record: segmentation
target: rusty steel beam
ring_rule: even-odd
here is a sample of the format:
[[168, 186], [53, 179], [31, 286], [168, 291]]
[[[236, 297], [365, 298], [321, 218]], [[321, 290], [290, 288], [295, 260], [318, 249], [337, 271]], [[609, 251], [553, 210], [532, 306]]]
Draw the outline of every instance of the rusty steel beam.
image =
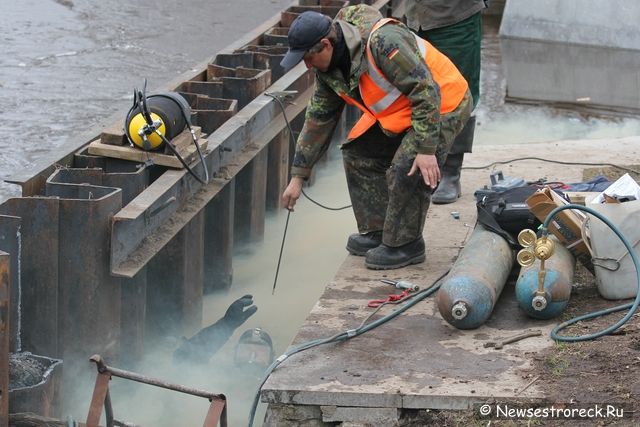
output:
[[147, 288], [147, 331], [153, 338], [170, 335], [177, 336], [189, 336], [196, 332], [201, 326], [202, 321], [204, 256], [204, 210], [202, 210], [168, 243], [148, 265], [148, 281], [154, 285]]
[[9, 352], [10, 318], [9, 314], [10, 292], [10, 268], [11, 258], [8, 253], [0, 251], [0, 427], [8, 427], [9, 417]]
[[[30, 231], [21, 233], [20, 255], [23, 260], [20, 264], [20, 276], [24, 285], [21, 290], [21, 343], [22, 350], [51, 357], [59, 357], [58, 340], [58, 306], [51, 301], [58, 301], [58, 230], [59, 204], [57, 199], [36, 197], [29, 198], [11, 198], [0, 206], [0, 214], [20, 218], [24, 229]], [[0, 215], [0, 227], [6, 218]], [[17, 304], [14, 308], [17, 312]]]
[[[223, 97], [223, 83], [220, 81], [186, 81], [178, 86], [176, 89], [177, 92], [182, 92], [192, 94], [199, 94], [211, 98], [218, 99]], [[190, 103], [192, 108], [198, 108], [197, 103], [195, 105]]]
[[90, 361], [96, 364], [97, 371], [102, 374], [107, 373], [111, 376], [117, 377], [165, 389], [208, 399], [209, 400], [217, 400], [226, 401], [226, 398], [224, 394], [215, 393], [168, 382], [133, 372], [128, 371], [109, 366], [104, 363], [104, 359], [98, 354], [91, 356]]
[[186, 99], [191, 108], [193, 120], [193, 124], [199, 126], [204, 134], [208, 134], [214, 131], [224, 123], [224, 122], [237, 113], [238, 109], [238, 101], [234, 99], [222, 99], [221, 94], [217, 97], [211, 97], [207, 94], [211, 92], [205, 84], [219, 83], [220, 87], [220, 91], [222, 94], [222, 82], [185, 82], [177, 89], [178, 93]]
[[121, 314], [120, 319], [121, 327], [120, 332], [121, 348], [119, 360], [122, 366], [128, 368], [134, 367], [144, 356], [146, 331], [147, 299], [147, 289], [148, 285], [147, 274], [147, 268], [143, 268], [139, 273], [132, 278], [121, 278], [122, 285], [121, 290]]
[[[147, 187], [149, 182], [149, 170], [145, 165], [113, 158], [91, 155], [85, 149], [75, 153], [74, 168], [60, 170], [57, 180], [70, 184], [88, 184], [106, 187], [116, 187], [122, 190], [123, 205], [129, 203], [133, 198]], [[132, 366], [143, 357], [144, 349], [144, 333], [146, 309], [146, 289], [147, 285], [146, 268], [133, 278], [121, 280], [121, 305], [127, 309], [122, 310], [120, 320], [121, 346], [121, 363], [125, 366]], [[41, 283], [36, 280], [24, 282], [30, 285], [23, 293], [30, 298], [24, 300], [28, 310], [39, 309], [43, 313], [52, 313], [46, 319], [57, 319], [57, 305], [48, 303], [43, 308], [43, 301], [57, 301], [57, 286], [34, 290], [30, 293], [31, 283]], [[57, 332], [47, 335], [41, 331], [40, 325], [30, 325], [43, 317], [37, 311], [31, 315], [25, 311], [26, 324], [23, 328], [23, 340], [26, 344], [39, 343], [45, 340], [57, 337]], [[26, 215], [30, 225], [38, 222], [38, 217], [32, 218], [27, 210], [23, 209], [20, 216]], [[58, 323], [48, 320], [43, 331], [54, 327]], [[57, 236], [57, 225], [58, 217], [56, 208], [54, 217], [56, 222], [53, 236]], [[57, 357], [57, 351], [52, 353], [44, 350], [38, 353]], [[31, 334], [39, 334], [36, 340], [30, 340]], [[57, 262], [57, 248], [49, 254], [54, 254]], [[52, 294], [48, 300], [41, 297], [46, 294]], [[55, 238], [46, 238], [46, 242], [55, 241]], [[42, 231], [34, 235], [43, 237]], [[108, 258], [103, 258], [102, 262], [108, 263]], [[29, 345], [25, 349], [32, 349]], [[52, 216], [48, 213], [44, 216]]]
[[281, 196], [288, 183], [289, 173], [289, 149], [290, 139], [289, 130], [287, 129], [278, 134], [274, 140], [269, 144], [268, 151], [268, 169], [267, 184], [266, 207], [273, 210], [278, 209], [281, 205]]
[[238, 110], [243, 108], [271, 85], [271, 70], [261, 70], [241, 67], [235, 68], [230, 68], [221, 66], [214, 64], [209, 64], [207, 70], [208, 80], [219, 80], [223, 82], [223, 97], [227, 99], [238, 99]]
[[8, 308], [9, 318], [7, 323], [9, 326], [8, 332], [9, 336], [9, 348], [11, 352], [15, 352], [20, 351], [21, 347], [20, 320], [20, 273], [19, 269], [21, 254], [21, 218], [13, 216], [0, 215], [0, 250], [13, 255], [10, 257], [10, 276], [11, 290], [6, 294], [10, 296]]
[[122, 189], [59, 181], [69, 178], [68, 173], [59, 170], [47, 180], [46, 195], [59, 199], [59, 222], [58, 245], [59, 250], [58, 319], [59, 345], [65, 364], [63, 372], [63, 384], [69, 384], [80, 375], [88, 351], [98, 350], [115, 359], [119, 352], [121, 293], [121, 281], [110, 275], [106, 256], [109, 252], [109, 238], [111, 217], [122, 207]]
[[278, 44], [286, 46], [288, 42], [287, 34], [288, 36], [288, 28], [284, 27], [274, 27], [265, 32], [263, 41], [265, 45], [271, 46], [272, 45], [278, 45]]
[[122, 200], [123, 206], [129, 203], [134, 197], [145, 189], [149, 184], [150, 179], [149, 174], [149, 169], [143, 164], [112, 158], [92, 155], [85, 149], [75, 153], [74, 159], [73, 168], [65, 169], [61, 177], [65, 182], [78, 184], [85, 183], [107, 187], [113, 187], [122, 189]]
[[204, 422], [203, 427], [216, 427], [219, 423], [221, 427], [227, 427], [227, 401], [225, 395], [213, 393], [203, 390], [187, 387], [179, 384], [175, 384], [133, 372], [112, 367], [105, 364], [101, 356], [97, 354], [91, 357], [90, 361], [96, 364], [98, 372], [86, 425], [90, 427], [98, 427], [103, 404], [106, 414], [107, 427], [111, 427], [118, 424], [114, 418], [109, 391], [109, 382], [112, 377], [117, 377], [185, 394], [208, 399], [211, 403]]
[[99, 424], [102, 413], [102, 407], [105, 406], [105, 412], [111, 412], [111, 407], [110, 400], [107, 402], [107, 397], [109, 390], [109, 382], [111, 379], [111, 375], [107, 372], [98, 374], [95, 385], [86, 422], [87, 427], [99, 427]]
[[230, 288], [233, 276], [233, 267], [232, 263], [233, 251], [234, 210], [235, 188], [235, 182], [229, 182], [205, 208], [205, 221], [204, 258], [205, 273], [204, 292], [209, 293]]
[[235, 178], [236, 188], [234, 230], [234, 243], [256, 242], [262, 240], [264, 233], [267, 182], [268, 156], [268, 148], [264, 148], [257, 154], [247, 166], [245, 166]]
[[285, 74], [285, 70], [281, 67], [280, 63], [288, 49], [284, 46], [250, 45], [243, 48], [232, 54], [222, 54], [217, 56], [214, 63], [219, 66], [233, 68], [242, 67], [263, 70], [270, 70], [271, 74], [271, 82], [275, 82]]
[[[292, 23], [299, 15], [305, 11], [313, 11], [321, 13], [330, 16], [331, 18], [335, 17], [335, 16], [342, 6], [322, 6], [313, 5], [309, 6], [292, 6], [286, 10], [281, 13], [281, 18], [280, 22], [282, 26], [286, 27], [290, 27]], [[342, 5], [344, 6], [346, 2], [343, 2]]]

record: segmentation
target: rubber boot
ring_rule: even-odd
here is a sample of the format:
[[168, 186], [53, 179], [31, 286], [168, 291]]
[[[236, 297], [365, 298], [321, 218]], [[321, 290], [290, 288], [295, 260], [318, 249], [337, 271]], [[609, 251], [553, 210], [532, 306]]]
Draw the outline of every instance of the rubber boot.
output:
[[403, 267], [408, 265], [420, 263], [426, 260], [425, 249], [425, 243], [423, 237], [419, 238], [400, 247], [392, 247], [382, 244], [366, 252], [365, 259], [365, 266], [370, 269], [379, 270], [394, 269]]
[[464, 153], [458, 153], [454, 154], [449, 154], [442, 169], [442, 178], [436, 190], [433, 194], [431, 199], [434, 204], [447, 204], [455, 202], [461, 195], [460, 175], [464, 156]]
[[368, 250], [372, 249], [378, 246], [382, 243], [382, 231], [368, 232], [370, 233], [360, 234], [358, 233], [350, 235], [347, 243], [346, 248], [351, 255], [360, 256], [365, 256]]

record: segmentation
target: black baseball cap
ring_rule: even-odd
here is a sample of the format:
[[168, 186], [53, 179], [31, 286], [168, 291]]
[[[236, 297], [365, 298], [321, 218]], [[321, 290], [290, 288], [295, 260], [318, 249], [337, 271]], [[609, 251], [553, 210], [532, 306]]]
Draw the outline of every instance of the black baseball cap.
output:
[[328, 35], [330, 31], [332, 23], [329, 17], [320, 13], [312, 11], [305, 11], [298, 16], [293, 22], [288, 33], [288, 37], [289, 49], [280, 64], [285, 70], [290, 69], [301, 61], [305, 53], [322, 39]]

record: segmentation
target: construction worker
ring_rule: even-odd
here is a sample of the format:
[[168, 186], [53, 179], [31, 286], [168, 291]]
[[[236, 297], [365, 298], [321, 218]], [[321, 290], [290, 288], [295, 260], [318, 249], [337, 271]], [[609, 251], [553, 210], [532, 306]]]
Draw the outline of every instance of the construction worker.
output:
[[253, 303], [253, 299], [252, 295], [245, 295], [233, 302], [226, 311], [224, 316], [216, 322], [202, 329], [190, 338], [184, 339], [180, 346], [175, 350], [173, 355], [174, 363], [202, 364], [206, 364], [209, 360], [229, 339], [238, 327], [244, 323], [257, 311], [257, 307]]
[[281, 64], [286, 70], [302, 61], [317, 74], [315, 90], [307, 108], [305, 122], [297, 143], [291, 172], [292, 179], [282, 195], [284, 207], [292, 210], [301, 193], [303, 181], [309, 177], [313, 165], [328, 148], [334, 130], [346, 103], [358, 107], [363, 115], [351, 130], [342, 148], [347, 182], [359, 233], [349, 236], [346, 250], [355, 255], [365, 256], [365, 265], [372, 269], [391, 269], [421, 262], [425, 260], [425, 244], [422, 234], [431, 194], [440, 179], [440, 168], [454, 138], [462, 129], [470, 114], [472, 102], [467, 83], [451, 61], [396, 20], [386, 19], [374, 8], [361, 4], [341, 9], [334, 20], [315, 12], [304, 12], [293, 22], [288, 33], [289, 49]]
[[[406, 0], [405, 18], [408, 26], [422, 38], [428, 41], [451, 60], [468, 82], [473, 99], [473, 107], [475, 108], [480, 98], [480, 78], [482, 23], [481, 12], [486, 6], [487, 0]], [[455, 202], [461, 195], [460, 177], [464, 154], [472, 151], [475, 126], [475, 115], [472, 115], [461, 132], [455, 139], [442, 168], [442, 180], [432, 196], [433, 204], [445, 204]]]

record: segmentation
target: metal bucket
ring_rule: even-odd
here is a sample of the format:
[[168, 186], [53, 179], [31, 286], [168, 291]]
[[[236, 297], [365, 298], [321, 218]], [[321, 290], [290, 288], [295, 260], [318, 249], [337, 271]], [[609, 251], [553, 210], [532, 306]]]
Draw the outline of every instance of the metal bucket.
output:
[[48, 417], [59, 417], [61, 410], [60, 386], [62, 375], [62, 360], [35, 355], [28, 352], [10, 354], [9, 413], [20, 413], [29, 412]]

